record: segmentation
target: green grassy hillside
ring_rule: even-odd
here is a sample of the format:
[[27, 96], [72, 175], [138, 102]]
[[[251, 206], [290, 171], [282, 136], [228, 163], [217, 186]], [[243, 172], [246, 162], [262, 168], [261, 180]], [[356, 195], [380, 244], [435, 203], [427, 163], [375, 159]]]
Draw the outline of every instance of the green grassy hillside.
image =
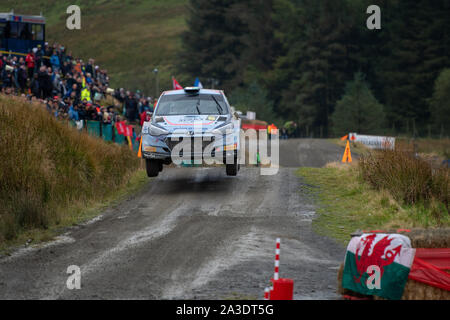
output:
[[[85, 59], [94, 58], [98, 64], [107, 69], [111, 77], [111, 86], [145, 90], [146, 93], [153, 95], [155, 91], [155, 75], [151, 72], [156, 66], [160, 71], [160, 90], [171, 88], [170, 75], [174, 74], [177, 51], [181, 44], [180, 35], [186, 28], [187, 0], [79, 0], [75, 1], [61, 0], [36, 0], [32, 1], [2, 0], [0, 4], [0, 12], [8, 12], [12, 9], [19, 14], [39, 14], [41, 11], [47, 20], [47, 39], [50, 43], [57, 41], [72, 50], [75, 56]], [[73, 3], [81, 7], [81, 30], [67, 30], [66, 25], [66, 8]]]

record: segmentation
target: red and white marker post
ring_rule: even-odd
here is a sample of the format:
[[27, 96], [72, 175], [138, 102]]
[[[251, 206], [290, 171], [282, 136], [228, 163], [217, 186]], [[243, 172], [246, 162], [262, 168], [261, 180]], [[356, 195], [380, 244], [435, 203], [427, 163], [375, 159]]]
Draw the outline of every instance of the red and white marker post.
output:
[[293, 287], [294, 283], [292, 279], [282, 278], [279, 277], [280, 252], [280, 246], [281, 242], [280, 238], [277, 238], [276, 241], [275, 259], [274, 270], [274, 276], [271, 280], [273, 285], [270, 291], [270, 300], [293, 300]]
[[275, 262], [274, 267], [275, 265], [274, 272], [274, 280], [278, 280], [279, 278], [279, 268], [280, 250], [280, 244], [281, 240], [282, 239], [278, 238], [276, 240], [275, 260]]

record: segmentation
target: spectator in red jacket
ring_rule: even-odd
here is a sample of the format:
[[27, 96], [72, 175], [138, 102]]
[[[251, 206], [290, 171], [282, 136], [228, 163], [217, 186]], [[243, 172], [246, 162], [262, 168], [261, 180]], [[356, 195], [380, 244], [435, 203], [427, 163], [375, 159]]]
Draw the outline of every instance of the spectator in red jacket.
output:
[[147, 110], [145, 111], [143, 111], [140, 115], [140, 126], [142, 127], [145, 121], [146, 122], [151, 121], [152, 116], [152, 112]]
[[32, 80], [33, 76], [35, 65], [35, 56], [33, 51], [31, 50], [30, 50], [25, 59], [27, 67], [28, 74], [28, 78]]

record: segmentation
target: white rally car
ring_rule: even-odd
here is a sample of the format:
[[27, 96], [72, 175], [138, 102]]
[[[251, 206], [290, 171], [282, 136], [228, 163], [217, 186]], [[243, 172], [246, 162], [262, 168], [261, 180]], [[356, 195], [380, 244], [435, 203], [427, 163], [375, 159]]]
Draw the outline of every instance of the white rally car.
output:
[[240, 150], [240, 126], [241, 122], [238, 115], [232, 111], [224, 92], [220, 90], [213, 90], [194, 87], [189, 87], [182, 90], [176, 90], [163, 92], [159, 99], [151, 120], [144, 123], [142, 130], [142, 154], [146, 161], [146, 166], [148, 177], [156, 177], [162, 169], [164, 164], [168, 165], [172, 163], [185, 166], [219, 164], [225, 164], [227, 175], [235, 176], [239, 170]]

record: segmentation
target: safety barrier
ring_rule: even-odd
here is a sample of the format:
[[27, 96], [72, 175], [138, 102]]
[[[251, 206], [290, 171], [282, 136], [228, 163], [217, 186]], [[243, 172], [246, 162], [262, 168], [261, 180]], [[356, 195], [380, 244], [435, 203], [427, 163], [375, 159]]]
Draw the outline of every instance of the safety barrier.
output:
[[[99, 138], [101, 138], [107, 142], [111, 142], [116, 143], [122, 145], [128, 145], [128, 140], [125, 136], [118, 133], [117, 129], [114, 125], [110, 124], [106, 124], [99, 121], [83, 120], [83, 126], [81, 130], [86, 132], [90, 135]], [[139, 149], [139, 142], [134, 139], [130, 139], [132, 143], [132, 149], [137, 153]], [[69, 126], [76, 128], [77, 124], [73, 120], [69, 121]]]

